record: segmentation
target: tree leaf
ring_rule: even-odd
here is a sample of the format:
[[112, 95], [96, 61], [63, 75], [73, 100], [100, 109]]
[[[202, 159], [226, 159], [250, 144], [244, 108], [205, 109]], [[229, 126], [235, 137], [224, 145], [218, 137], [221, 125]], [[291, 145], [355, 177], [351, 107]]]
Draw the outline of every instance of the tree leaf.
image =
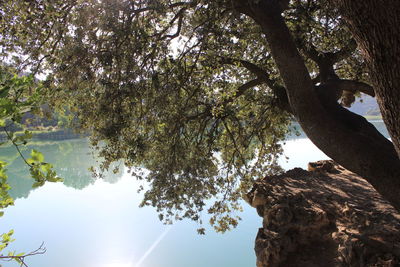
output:
[[31, 156], [32, 160], [36, 161], [37, 162], [42, 162], [44, 161], [44, 157], [42, 153], [38, 151], [33, 149], [31, 153]]

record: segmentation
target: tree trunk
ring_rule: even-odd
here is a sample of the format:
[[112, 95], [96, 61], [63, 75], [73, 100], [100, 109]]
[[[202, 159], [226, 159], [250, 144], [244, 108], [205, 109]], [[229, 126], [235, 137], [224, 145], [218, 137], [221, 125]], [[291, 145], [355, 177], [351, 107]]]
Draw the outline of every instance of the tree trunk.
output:
[[325, 153], [339, 164], [363, 177], [397, 209], [400, 210], [400, 199], [398, 195], [400, 187], [400, 160], [392, 143], [384, 137], [369, 123], [363, 118], [343, 108], [335, 102], [319, 98], [303, 61], [295, 45], [288, 29], [281, 15], [280, 1], [276, 0], [265, 0], [249, 4], [249, 1], [239, 1], [240, 5], [239, 10], [251, 17], [260, 25], [265, 34], [273, 56], [285, 85], [291, 107], [301, 126], [311, 141]]
[[400, 69], [400, 1], [396, 0], [330, 0], [339, 10], [345, 19], [363, 54], [368, 63], [369, 71], [383, 118], [398, 154], [400, 157]]

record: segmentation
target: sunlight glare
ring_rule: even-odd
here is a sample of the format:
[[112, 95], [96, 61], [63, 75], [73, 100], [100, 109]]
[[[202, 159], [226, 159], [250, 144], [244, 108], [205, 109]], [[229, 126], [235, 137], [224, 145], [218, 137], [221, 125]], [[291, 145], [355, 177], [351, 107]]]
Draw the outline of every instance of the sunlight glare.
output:
[[113, 262], [115, 263], [109, 263], [103, 266], [106, 267], [133, 267], [133, 265], [129, 263]]

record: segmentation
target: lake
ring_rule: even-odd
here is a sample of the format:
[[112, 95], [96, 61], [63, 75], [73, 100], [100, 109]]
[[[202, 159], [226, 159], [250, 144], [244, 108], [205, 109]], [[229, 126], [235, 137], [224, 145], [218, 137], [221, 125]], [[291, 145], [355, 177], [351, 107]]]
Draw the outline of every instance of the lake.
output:
[[[53, 164], [58, 174], [66, 180], [62, 183], [49, 183], [39, 189], [32, 189], [28, 170], [13, 147], [3, 147], [0, 152], [0, 158], [9, 162], [8, 173], [12, 188], [10, 193], [15, 199], [15, 205], [6, 209], [0, 225], [0, 233], [14, 229], [16, 242], [10, 244], [9, 249], [19, 252], [29, 252], [39, 247], [43, 241], [48, 252], [43, 255], [38, 255], [27, 258], [26, 262], [31, 267], [135, 267], [186, 267], [223, 266], [251, 267], [255, 266], [254, 241], [258, 229], [261, 225], [262, 220], [250, 206], [244, 204], [244, 212], [240, 214], [243, 219], [235, 230], [219, 235], [207, 226], [206, 236], [197, 235], [196, 229], [200, 226], [188, 220], [177, 222], [171, 226], [160, 223], [156, 212], [151, 207], [137, 208], [142, 196], [137, 194], [138, 182], [124, 170], [117, 174], [108, 174], [102, 179], [93, 178], [87, 168], [97, 163], [90, 154], [87, 139], [78, 139], [58, 142], [42, 142], [31, 146], [42, 152], [47, 160]], [[301, 132], [299, 136], [291, 136], [284, 146], [285, 154], [290, 158], [288, 162], [281, 160], [282, 165], [287, 169], [298, 167], [306, 168], [308, 162], [328, 158], [307, 139]], [[387, 136], [386, 129], [381, 121], [372, 122]], [[12, 262], [0, 262], [1, 266], [19, 266]]]

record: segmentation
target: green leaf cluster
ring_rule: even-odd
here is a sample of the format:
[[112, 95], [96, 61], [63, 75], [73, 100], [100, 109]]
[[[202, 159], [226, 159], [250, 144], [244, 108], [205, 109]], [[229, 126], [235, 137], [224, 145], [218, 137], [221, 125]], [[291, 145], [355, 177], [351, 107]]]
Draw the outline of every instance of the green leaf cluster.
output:
[[35, 181], [33, 185], [34, 188], [42, 186], [47, 182], [62, 182], [63, 180], [62, 178], [58, 177], [56, 173], [53, 169], [53, 165], [49, 163], [44, 162], [44, 157], [42, 153], [38, 151], [34, 150], [32, 150], [31, 154], [31, 158], [27, 158], [27, 162], [30, 166], [30, 172], [31, 176]]
[[11, 238], [13, 237], [12, 236], [14, 232], [15, 231], [11, 230], [7, 233], [5, 233], [1, 235], [0, 246], [0, 252], [4, 250], [9, 244], [10, 243], [16, 240]]
[[14, 202], [12, 198], [8, 193], [10, 187], [7, 181], [8, 176], [7, 176], [5, 167], [7, 163], [3, 161], [0, 161], [0, 206], [1, 212], [0, 210], [0, 215], [1, 217], [4, 213], [2, 210], [11, 205], [13, 205]]

